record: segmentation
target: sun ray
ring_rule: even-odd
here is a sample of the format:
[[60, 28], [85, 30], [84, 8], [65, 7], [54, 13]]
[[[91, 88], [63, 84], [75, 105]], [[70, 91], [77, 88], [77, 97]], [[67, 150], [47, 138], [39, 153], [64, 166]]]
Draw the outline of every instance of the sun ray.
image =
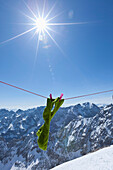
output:
[[55, 2], [51, 9], [50, 9], [48, 13], [45, 17], [44, 19], [46, 20], [51, 13], [55, 7], [56, 6], [56, 2]]
[[[36, 47], [36, 51], [33, 65], [32, 72], [32, 76], [33, 76], [36, 63], [38, 54], [39, 45], [40, 39], [39, 41], [40, 34], [40, 30], [38, 33], [38, 38]], [[35, 35], [37, 32], [38, 31], [35, 31]]]
[[62, 35], [58, 32], [57, 32], [51, 28], [47, 26], [46, 28], [51, 31], [57, 34]]
[[39, 32], [38, 35], [39, 33], [37, 44], [36, 52], [35, 63], [36, 61], [36, 60], [38, 52], [40, 39], [40, 30]]
[[33, 70], [34, 70], [37, 59], [38, 52], [40, 40], [40, 31], [37, 33], [39, 34], [38, 37], [36, 49], [36, 52], [34, 61]]
[[42, 18], [44, 18], [44, 14], [45, 10], [46, 0], [44, 0], [44, 2], [42, 14]]
[[3, 44], [13, 40], [22, 36], [23, 35], [24, 35], [34, 30], [35, 29], [37, 28], [35, 27], [32, 28], [24, 32], [13, 37], [0, 43], [1, 44]]
[[42, 30], [43, 36], [45, 34], [44, 30], [46, 29], [44, 29]]
[[35, 59], [37, 57], [39, 46], [40, 41], [41, 41], [45, 43], [47, 42], [46, 40], [46, 36], [47, 34], [50, 38], [63, 54], [64, 55], [65, 55], [63, 51], [59, 45], [53, 37], [51, 32], [59, 34], [59, 32], [56, 32], [54, 26], [66, 26], [73, 25], [86, 24], [89, 22], [66, 22], [54, 22], [53, 20], [57, 17], [61, 15], [61, 14], [65, 12], [63, 11], [57, 14], [52, 17], [51, 18], [51, 14], [54, 9], [56, 5], [56, 1], [50, 9], [46, 15], [45, 9], [46, 11], [46, 7], [47, 1], [45, 0], [43, 0], [44, 3], [40, 14], [39, 5], [39, 4], [36, 0], [35, 7], [37, 9], [34, 13], [34, 10], [32, 10], [31, 6], [30, 6], [23, 0], [24, 3], [30, 14], [30, 16], [22, 12], [21, 13], [31, 21], [24, 23], [19, 23], [19, 24], [28, 26], [32, 26], [32, 28], [28, 29], [28, 30], [9, 39], [0, 43], [1, 44], [3, 44], [10, 41], [20, 37], [34, 30], [33, 36], [30, 37], [33, 38], [36, 34], [38, 37], [36, 51], [36, 55]]
[[53, 17], [47, 20], [47, 23], [52, 20], [59, 16], [63, 13], [65, 12], [63, 11]]
[[28, 18], [34, 22], [36, 22], [36, 19], [33, 18], [27, 15], [23, 12], [21, 10], [21, 12], [24, 16]]
[[65, 55], [63, 51], [56, 41], [55, 40], [50, 34], [47, 30], [46, 28], [45, 30], [46, 32], [52, 40], [62, 53], [64, 55]]
[[31, 9], [27, 3], [23, 0], [24, 3], [28, 9], [37, 20], [37, 17]]
[[38, 4], [37, 0], [36, 2], [36, 6], [38, 14], [38, 17], [36, 18], [40, 18], [41, 16]]
[[47, 23], [47, 26], [60, 26], [73, 25], [86, 24], [88, 24], [88, 22], [78, 22], [74, 23]]
[[35, 30], [35, 31], [31, 37], [31, 39], [33, 39], [37, 33], [37, 30]]
[[36, 26], [36, 24], [34, 23], [29, 23], [25, 22], [27, 23], [14, 23], [17, 25], [24, 25], [29, 26], [27, 25], [32, 26]]

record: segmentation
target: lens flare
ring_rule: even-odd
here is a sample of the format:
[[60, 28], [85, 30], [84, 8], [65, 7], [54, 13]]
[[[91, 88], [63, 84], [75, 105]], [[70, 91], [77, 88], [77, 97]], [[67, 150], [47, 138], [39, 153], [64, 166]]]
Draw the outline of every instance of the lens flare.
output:
[[[39, 6], [37, 6], [37, 11], [33, 11], [29, 5], [23, 0], [24, 3], [26, 7], [29, 11], [29, 15], [23, 13], [23, 12], [21, 13], [25, 15], [24, 16], [28, 18], [30, 22], [26, 23], [22, 23], [25, 25], [27, 25], [31, 26], [31, 28], [19, 34], [4, 41], [0, 43], [1, 44], [3, 44], [18, 38], [32, 31], [34, 31], [32, 38], [33, 37], [38, 35], [38, 39], [36, 53], [38, 52], [39, 44], [40, 41], [45, 41], [45, 37], [46, 35], [49, 36], [49, 37], [59, 49], [64, 55], [63, 51], [56, 41], [52, 36], [52, 33], [56, 33], [55, 29], [54, 31], [54, 26], [67, 26], [81, 24], [87, 24], [87, 22], [80, 22], [76, 23], [78, 22], [72, 23], [66, 23], [60, 22], [62, 23], [50, 22], [53, 20], [57, 17], [59, 17], [63, 12], [58, 13], [58, 14], [51, 17], [49, 17], [52, 12], [54, 9], [56, 5], [55, 6], [56, 2], [52, 7], [48, 12], [49, 13], [45, 14], [46, 0], [44, 0], [44, 4], [43, 6], [42, 13], [40, 13]], [[36, 14], [38, 10], [38, 14], [36, 16], [35, 12]]]

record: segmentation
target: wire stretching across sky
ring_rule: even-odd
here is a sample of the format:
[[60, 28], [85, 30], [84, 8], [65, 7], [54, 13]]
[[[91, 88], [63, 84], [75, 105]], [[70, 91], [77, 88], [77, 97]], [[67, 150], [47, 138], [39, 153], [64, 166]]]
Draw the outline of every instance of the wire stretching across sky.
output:
[[24, 13], [24, 11], [21, 11], [22, 15], [23, 15], [30, 20], [26, 23], [21, 23], [19, 24], [23, 26], [27, 26], [31, 27], [27, 30], [6, 40], [2, 42], [0, 42], [0, 45], [7, 43], [25, 35], [29, 33], [32, 33], [31, 38], [36, 37], [37, 37], [36, 50], [36, 52], [34, 58], [32, 74], [34, 74], [34, 72], [37, 60], [39, 50], [40, 42], [45, 42], [47, 37], [52, 40], [52, 41], [60, 51], [64, 57], [65, 55], [65, 53], [62, 48], [52, 35], [52, 33], [56, 34], [55, 27], [65, 26], [71, 26], [83, 24], [87, 24], [89, 22], [55, 22], [55, 19], [58, 18], [60, 19], [60, 17], [64, 11], [58, 12], [60, 13], [54, 14], [52, 17], [52, 13], [53, 13], [56, 6], [56, 3], [53, 4], [53, 5], [47, 13], [46, 8], [46, 6], [47, 0], [43, 0], [44, 4], [43, 3], [43, 7], [41, 10], [39, 7], [38, 1], [35, 2], [37, 2], [36, 6], [35, 4], [36, 10], [33, 10], [28, 4], [28, 3], [23, 0], [23, 4], [24, 4], [28, 11], [28, 14]]
[[[109, 92], [113, 92], [113, 89], [110, 90], [102, 91], [89, 94], [85, 94], [85, 95], [78, 96], [67, 98], [63, 99], [65, 100], [68, 100], [80, 98], [91, 96], [95, 95], [104, 94]], [[1, 81], [0, 82], [1, 83], [11, 87], [18, 89], [31, 94], [44, 98], [46, 98], [47, 100], [48, 97], [41, 95], [31, 91], [21, 88], [11, 84]]]
[[[30, 22], [28, 23], [23, 23], [24, 25], [28, 25], [33, 27], [21, 33], [6, 40], [0, 43], [1, 44], [3, 44], [11, 41], [31, 32], [34, 31], [34, 33], [33, 35], [38, 37], [37, 47], [36, 52], [37, 55], [40, 41], [40, 36], [43, 35], [43, 39], [46, 33], [49, 37], [60, 50], [61, 51], [62, 51], [61, 47], [59, 45], [53, 37], [52, 38], [51, 32], [55, 32], [53, 25], [54, 26], [71, 26], [81, 24], [86, 24], [89, 22], [77, 22], [69, 23], [63, 22], [59, 23], [53, 22], [51, 21], [53, 20], [57, 17], [62, 14], [62, 12], [52, 17], [50, 17], [50, 15], [54, 9], [55, 7], [55, 3], [52, 7], [48, 12], [46, 15], [45, 12], [46, 0], [44, 0], [44, 3], [42, 12], [41, 14], [39, 9], [38, 8], [38, 13], [36, 16], [35, 12], [37, 11], [33, 11], [30, 7], [26, 2], [24, 2], [27, 8], [32, 16], [25, 14], [24, 14], [28, 19], [29, 17]], [[35, 95], [45, 98], [48, 98], [44, 96], [30, 91], [24, 89], [7, 83], [0, 81], [0, 83], [5, 84], [7, 85], [18, 89], [32, 94]], [[66, 100], [74, 99], [78, 98], [90, 96], [99, 94], [106, 93], [113, 91], [113, 90], [107, 90], [109, 91], [105, 91], [89, 94], [84, 95], [68, 98], [64, 99]]]

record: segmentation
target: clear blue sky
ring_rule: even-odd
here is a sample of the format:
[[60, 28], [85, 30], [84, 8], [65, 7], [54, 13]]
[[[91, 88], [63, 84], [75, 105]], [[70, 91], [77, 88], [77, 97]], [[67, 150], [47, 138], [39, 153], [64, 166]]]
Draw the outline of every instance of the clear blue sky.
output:
[[[51, 34], [64, 52], [64, 55], [48, 36], [46, 44], [41, 40], [37, 57], [36, 59], [36, 53], [37, 35], [33, 38], [33, 31], [14, 40], [0, 45], [0, 80], [4, 81], [41, 94], [47, 96], [52, 93], [55, 98], [64, 92], [64, 98], [69, 97], [105, 90], [113, 89], [113, 0], [67, 0], [69, 1], [62, 0], [58, 0], [55, 9], [51, 12], [51, 17], [62, 11], [65, 11], [51, 22], [89, 22], [86, 24], [63, 26], [51, 26], [57, 33], [51, 32]], [[18, 23], [26, 23], [30, 20], [21, 13], [23, 12], [30, 16], [33, 16], [28, 10], [22, 0], [0, 0], [0, 42], [2, 42], [31, 28], [32, 27]], [[42, 105], [45, 105], [46, 101], [45, 99], [35, 96], [26, 93], [1, 84], [0, 85], [0, 108], [24, 108]], [[110, 94], [75, 100], [73, 101], [67, 101], [64, 106], [77, 103], [90, 101], [100, 103], [107, 103], [112, 102], [111, 98], [112, 92]], [[53, 0], [48, 0], [46, 8], [46, 11], [50, 9], [53, 4]], [[32, 7], [30, 0], [24, 1]], [[39, 1], [40, 9], [42, 5], [42, 0]]]

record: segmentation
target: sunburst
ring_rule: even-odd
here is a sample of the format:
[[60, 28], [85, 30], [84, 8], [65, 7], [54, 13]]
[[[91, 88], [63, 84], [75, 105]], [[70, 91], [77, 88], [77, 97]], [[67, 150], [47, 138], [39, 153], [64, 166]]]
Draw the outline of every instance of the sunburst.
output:
[[[63, 50], [61, 48], [56, 41], [52, 36], [51, 32], [54, 32], [55, 33], [54, 27], [52, 26], [65, 26], [81, 24], [85, 24], [88, 22], [80, 22], [66, 23], [62, 23], [64, 22], [58, 23], [59, 22], [55, 23], [50, 21], [54, 20], [57, 17], [62, 14], [62, 12], [52, 17], [49, 17], [53, 10], [54, 10], [55, 6], [55, 3], [52, 7], [47, 14], [45, 14], [46, 0], [44, 0], [44, 4], [43, 6], [42, 13], [39, 12], [39, 9], [37, 10], [38, 12], [37, 16], [35, 13], [37, 11], [33, 11], [30, 7], [26, 2], [24, 2], [26, 6], [31, 14], [29, 15], [25, 14], [22, 12], [30, 21], [29, 23], [24, 23], [22, 24], [29, 25], [33, 28], [31, 28], [29, 29], [24, 32], [21, 33], [15, 36], [0, 43], [1, 44], [3, 44], [13, 40], [22, 36], [32, 31], [35, 31], [33, 35], [33, 36], [38, 35], [37, 50], [38, 51], [40, 41], [42, 41], [46, 34], [50, 37], [50, 38], [61, 51]], [[33, 16], [30, 16], [31, 15]]]

